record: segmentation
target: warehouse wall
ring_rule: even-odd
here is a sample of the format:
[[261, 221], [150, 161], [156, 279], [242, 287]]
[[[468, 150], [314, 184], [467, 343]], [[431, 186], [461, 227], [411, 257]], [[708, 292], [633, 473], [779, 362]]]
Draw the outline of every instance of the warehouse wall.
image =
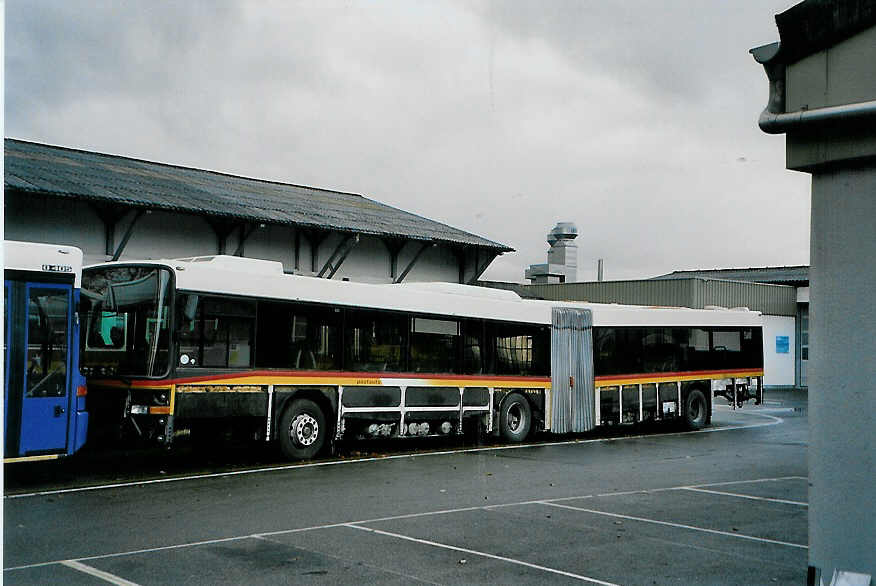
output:
[[[85, 264], [104, 262], [112, 257], [106, 253], [106, 238], [104, 224], [94, 209], [86, 201], [14, 192], [5, 194], [5, 239], [72, 245], [83, 250]], [[175, 258], [216, 254], [219, 250], [216, 233], [204, 217], [167, 211], [152, 211], [139, 216], [120, 260]], [[282, 261], [285, 271], [312, 276], [310, 243], [305, 236], [300, 239], [298, 270], [295, 270], [295, 228], [290, 226], [264, 225], [255, 229], [244, 243], [243, 257]], [[383, 283], [391, 282], [391, 255], [379, 237], [362, 235], [333, 278], [337, 280], [345, 278], [353, 281]], [[422, 253], [404, 281], [459, 282], [459, 268], [457, 257], [448, 245], [437, 244]], [[342, 235], [333, 232], [319, 244], [317, 259], [317, 273], [329, 259], [342, 239]], [[407, 242], [398, 255], [397, 274], [401, 273], [413, 258], [421, 246], [419, 241]], [[135, 215], [131, 210], [115, 226], [114, 245], [118, 246]], [[225, 254], [233, 254], [238, 248], [240, 233], [235, 229], [227, 236]], [[464, 278], [470, 277], [474, 269], [474, 253], [469, 251]]]

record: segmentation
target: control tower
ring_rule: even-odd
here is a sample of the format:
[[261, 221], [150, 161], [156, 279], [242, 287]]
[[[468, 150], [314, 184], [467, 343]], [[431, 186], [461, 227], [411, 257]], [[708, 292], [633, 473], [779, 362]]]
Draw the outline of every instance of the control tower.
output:
[[559, 222], [547, 235], [547, 241], [550, 247], [547, 253], [547, 264], [532, 264], [525, 272], [525, 278], [530, 280], [531, 284], [543, 284], [573, 282], [577, 280], [577, 246], [574, 241], [578, 234], [575, 224], [571, 222]]

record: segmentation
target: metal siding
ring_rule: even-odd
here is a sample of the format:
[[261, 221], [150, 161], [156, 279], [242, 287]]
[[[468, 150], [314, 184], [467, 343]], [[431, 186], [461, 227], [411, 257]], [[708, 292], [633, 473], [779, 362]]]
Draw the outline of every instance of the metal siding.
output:
[[701, 309], [708, 305], [727, 307], [745, 307], [769, 315], [796, 316], [796, 289], [790, 286], [705, 279], [664, 279], [658, 280], [591, 282], [523, 286], [521, 293], [525, 296], [557, 301], [587, 301], [595, 303], [616, 303], [651, 306], [689, 307], [695, 309]]

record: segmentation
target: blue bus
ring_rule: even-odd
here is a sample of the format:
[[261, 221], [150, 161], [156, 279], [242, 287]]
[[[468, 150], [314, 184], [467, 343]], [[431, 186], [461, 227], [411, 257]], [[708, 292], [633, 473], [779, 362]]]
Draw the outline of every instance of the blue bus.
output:
[[81, 282], [82, 250], [68, 246], [6, 241], [3, 248], [4, 264], [4, 326], [2, 339], [4, 358], [4, 463], [53, 459], [74, 454], [86, 441], [88, 414], [85, 410], [86, 389], [85, 380], [79, 370], [79, 330], [78, 307]]

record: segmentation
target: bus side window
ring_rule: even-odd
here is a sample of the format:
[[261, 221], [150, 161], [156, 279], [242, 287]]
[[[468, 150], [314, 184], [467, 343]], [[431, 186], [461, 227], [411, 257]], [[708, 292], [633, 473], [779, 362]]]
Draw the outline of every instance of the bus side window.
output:
[[180, 365], [198, 366], [197, 360], [193, 363], [190, 356], [186, 365], [182, 348], [193, 349], [195, 340], [201, 351], [200, 366], [211, 367], [249, 367], [252, 362], [253, 339], [255, 320], [255, 302], [217, 297], [205, 297], [199, 310], [200, 320], [195, 319], [187, 337], [180, 336]]
[[649, 373], [658, 372], [672, 372], [678, 370], [678, 361], [676, 355], [676, 351], [677, 347], [674, 341], [672, 329], [667, 328], [647, 328], [643, 339], [644, 365], [644, 371]]
[[550, 353], [550, 328], [523, 324], [490, 323], [487, 327], [487, 339], [491, 349], [493, 372], [497, 374], [545, 375], [549, 373]]
[[687, 359], [684, 370], [709, 370], [713, 365], [710, 356], [710, 331], [698, 328], [691, 328], [690, 330], [687, 351]]
[[736, 330], [722, 329], [715, 329], [712, 333], [712, 352], [715, 359], [716, 366], [722, 368], [733, 368], [738, 366], [739, 360], [742, 355], [742, 350], [741, 331], [737, 329]]
[[257, 367], [311, 370], [332, 370], [340, 367], [338, 349], [340, 312], [333, 309], [300, 303], [289, 303], [260, 301], [258, 307], [258, 319], [255, 363]]
[[408, 319], [401, 314], [359, 310], [347, 310], [344, 338], [345, 353], [345, 367], [355, 371], [400, 371], [404, 368], [405, 360], [404, 354]]
[[480, 374], [484, 372], [483, 331], [483, 322], [474, 320], [466, 320], [463, 324], [463, 373], [468, 374]]
[[460, 338], [460, 325], [458, 321], [415, 317], [411, 319], [410, 352], [411, 370], [418, 372], [454, 373], [459, 371], [457, 367]]
[[177, 300], [177, 332], [178, 350], [177, 354], [179, 367], [193, 367], [200, 366], [202, 361], [201, 348], [201, 339], [203, 335], [203, 320], [201, 316], [201, 306], [198, 295], [188, 294], [179, 294]]

